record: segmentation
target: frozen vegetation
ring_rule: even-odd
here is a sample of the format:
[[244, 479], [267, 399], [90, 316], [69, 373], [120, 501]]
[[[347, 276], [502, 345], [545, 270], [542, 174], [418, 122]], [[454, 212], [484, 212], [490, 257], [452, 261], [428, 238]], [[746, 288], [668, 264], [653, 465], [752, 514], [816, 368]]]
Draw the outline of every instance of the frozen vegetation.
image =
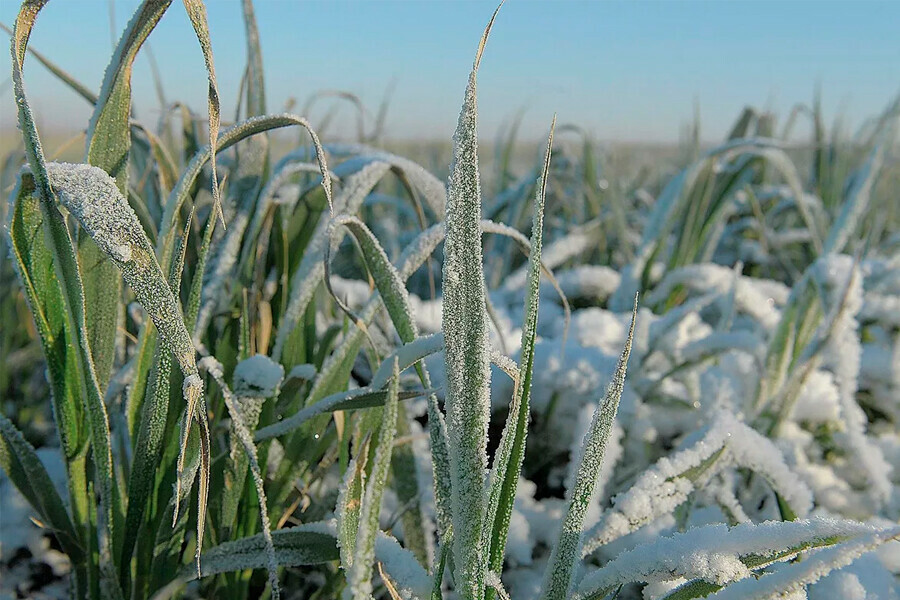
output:
[[[251, 1], [243, 2], [249, 52], [237, 122], [219, 128], [218, 93], [203, 4], [184, 0], [209, 71], [209, 114], [195, 115], [182, 105], [167, 107], [158, 126], [144, 125], [130, 113], [131, 62], [170, 2], [145, 2], [120, 42], [98, 95], [41, 57], [34, 56], [95, 106], [82, 164], [47, 161], [25, 92], [23, 62], [40, 3], [25, 3], [12, 36], [13, 81], [23, 145], [0, 169], [5, 214], [0, 311], [0, 467], [0, 598], [286, 598], [518, 600], [795, 599], [899, 600], [900, 596], [900, 155], [897, 101], [853, 136], [827, 135], [818, 104], [806, 111], [816, 124], [811, 144], [790, 137], [790, 122], [777, 133], [774, 115], [747, 109], [721, 146], [690, 146], [650, 171], [626, 165], [575, 127], [553, 124], [533, 162], [512, 163], [515, 134], [501, 140], [497, 158], [479, 165], [477, 75], [494, 18], [477, 46], [448, 165], [384, 150], [378, 122], [354, 144], [334, 143], [304, 117], [267, 113], [259, 41]], [[285, 127], [294, 141], [279, 157], [272, 146]]]

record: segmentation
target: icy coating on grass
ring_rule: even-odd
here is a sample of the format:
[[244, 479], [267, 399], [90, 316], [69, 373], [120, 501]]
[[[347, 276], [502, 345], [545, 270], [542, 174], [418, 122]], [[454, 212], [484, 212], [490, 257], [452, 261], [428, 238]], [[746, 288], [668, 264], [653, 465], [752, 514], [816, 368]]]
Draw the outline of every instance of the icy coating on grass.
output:
[[47, 171], [53, 188], [62, 203], [79, 221], [104, 253], [115, 261], [147, 313], [160, 331], [162, 340], [174, 354], [182, 369], [188, 375], [195, 371], [193, 344], [186, 332], [178, 306], [156, 260], [155, 254], [134, 211], [119, 191], [114, 180], [104, 170], [85, 164], [47, 163]]
[[[806, 521], [749, 523], [730, 528], [723, 524], [700, 527], [646, 544], [624, 552], [601, 568], [585, 576], [579, 585], [579, 593], [583, 595], [590, 591], [608, 589], [623, 583], [635, 581], [646, 582], [665, 581], [679, 578], [692, 579], [699, 578], [721, 586], [751, 576], [751, 567], [775, 561], [786, 561], [807, 548], [825, 544], [832, 538], [843, 540], [865, 537], [881, 530], [874, 526], [826, 518], [815, 518]], [[785, 553], [786, 548], [795, 550]]]
[[708, 479], [711, 473], [730, 465], [748, 468], [760, 474], [770, 481], [798, 515], [806, 515], [812, 508], [812, 496], [808, 488], [794, 476], [786, 466], [783, 457], [776, 447], [766, 438], [728, 414], [721, 414], [701, 440], [690, 447], [660, 459], [653, 468], [646, 470], [626, 493], [613, 499], [613, 509], [605, 513], [595, 530], [589, 533], [584, 549], [586, 554], [670, 512], [683, 503], [696, 488], [697, 480]]

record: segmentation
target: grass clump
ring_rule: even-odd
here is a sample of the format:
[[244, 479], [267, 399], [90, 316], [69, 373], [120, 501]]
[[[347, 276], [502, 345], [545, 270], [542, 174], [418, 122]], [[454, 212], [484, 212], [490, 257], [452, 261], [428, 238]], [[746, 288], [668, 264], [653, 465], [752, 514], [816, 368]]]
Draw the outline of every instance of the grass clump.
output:
[[[172, 2], [142, 2], [118, 44], [99, 93], [93, 93], [36, 53], [41, 62], [94, 106], [81, 164], [46, 161], [23, 81], [28, 38], [44, 2], [24, 2], [12, 33], [12, 73], [23, 146], [0, 171], [11, 192], [0, 277], [16, 289], [0, 302], [3, 356], [43, 357], [46, 369], [4, 359], [0, 381], [17, 401], [0, 420], [0, 466], [70, 561], [72, 598], [262, 597], [506, 599], [826, 597], [852, 583], [877, 591], [893, 584], [896, 574], [870, 550], [896, 543], [900, 475], [890, 462], [900, 451], [897, 366], [900, 344], [897, 214], [889, 202], [897, 176], [897, 102], [853, 140], [826, 134], [819, 105], [794, 113], [779, 139], [774, 116], [746, 109], [722, 146], [703, 150], [695, 140], [653, 173], [600, 148], [578, 126], [553, 124], [536, 160], [518, 162], [515, 123], [499, 143], [492, 177], [483, 181], [478, 156], [476, 77], [496, 11], [480, 39], [453, 141], [447, 187], [429, 168], [379, 147], [384, 109], [371, 133], [359, 125], [359, 144], [332, 144], [303, 117], [266, 111], [261, 46], [251, 1], [242, 2], [249, 57], [236, 123], [223, 123], [204, 3], [184, 0], [208, 71], [208, 115], [199, 118], [183, 105], [168, 107], [158, 128], [142, 123], [131, 111], [131, 70], [136, 54]], [[270, 132], [296, 126], [307, 139], [275, 161]], [[815, 124], [811, 147], [790, 144], [791, 121], [807, 113]], [[64, 490], [40, 457], [46, 449], [60, 457]], [[316, 93], [307, 106], [330, 98], [363, 106], [352, 93]], [[37, 428], [44, 413], [53, 427]]]

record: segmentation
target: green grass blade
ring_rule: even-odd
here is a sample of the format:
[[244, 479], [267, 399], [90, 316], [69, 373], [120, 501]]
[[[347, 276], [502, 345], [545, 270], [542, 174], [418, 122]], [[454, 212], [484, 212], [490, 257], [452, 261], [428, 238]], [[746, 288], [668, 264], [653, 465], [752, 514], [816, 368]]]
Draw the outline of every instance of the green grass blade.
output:
[[42, 344], [52, 395], [53, 411], [61, 446], [68, 462], [82, 449], [87, 437], [81, 425], [83, 413], [79, 383], [73, 374], [75, 369], [69, 368], [75, 358], [74, 354], [67, 351], [67, 337], [64, 293], [55, 272], [52, 249], [47, 247], [43, 229], [43, 220], [39, 197], [35, 195], [33, 178], [19, 176], [11, 197], [13, 204], [8, 229], [11, 253]]
[[[207, 427], [205, 411], [199, 410], [204, 404], [202, 382], [197, 374], [193, 345], [180, 313], [180, 307], [163, 275], [152, 248], [134, 212], [119, 192], [114, 180], [101, 169], [87, 165], [52, 163], [47, 166], [47, 172], [62, 202], [79, 221], [105, 255], [119, 268], [160, 334], [160, 340], [166, 348], [172, 352], [185, 377], [184, 396], [188, 418], [185, 422], [182, 449], [186, 442], [191, 422], [196, 417], [204, 433]], [[208, 479], [209, 454], [201, 452], [200, 514], [205, 514], [204, 496]], [[208, 440], [204, 434], [201, 447], [208, 450]], [[205, 518], [198, 519], [198, 527], [202, 528]], [[178, 469], [182, 471], [184, 451]]]
[[[422, 359], [443, 349], [443, 337], [437, 333], [431, 336], [423, 336], [403, 346], [384, 360], [374, 375], [369, 386], [338, 392], [317, 400], [292, 415], [259, 430], [256, 434], [256, 440], [263, 440], [283, 435], [300, 427], [317, 415], [340, 410], [350, 410], [380, 405], [384, 403], [386, 395], [382, 388], [392, 380], [392, 368], [394, 357], [398, 360], [401, 371], [415, 364]], [[400, 392], [401, 399], [417, 397], [431, 390]], [[316, 380], [317, 386], [321, 385], [318, 381], [323, 378], [323, 373]], [[319, 387], [314, 387], [312, 396]], [[322, 372], [327, 375], [327, 370]]]
[[900, 538], [900, 529], [896, 527], [870, 534], [862, 538], [834, 546], [812, 554], [803, 560], [792, 563], [777, 571], [758, 578], [748, 578], [737, 582], [711, 595], [710, 598], [717, 600], [775, 600], [787, 597], [805, 589], [807, 585], [814, 583], [829, 573], [851, 563], [859, 557], [873, 550], [886, 542]]
[[[255, 355], [237, 364], [233, 375], [234, 395], [232, 402], [240, 411], [244, 429], [251, 434], [256, 430], [265, 401], [278, 394], [280, 385], [285, 373], [281, 365], [262, 355]], [[225, 470], [225, 488], [222, 494], [222, 502], [219, 527], [221, 538], [229, 539], [238, 515], [239, 503], [243, 495], [249, 464], [249, 458], [240, 439], [241, 434], [233, 423], [229, 442], [230, 448], [229, 463]]]
[[264, 134], [246, 139], [235, 148], [235, 158], [231, 166], [227, 205], [234, 208], [230, 215], [230, 222], [222, 237], [217, 241], [209, 258], [210, 263], [208, 269], [204, 272], [201, 304], [194, 330], [195, 335], [199, 335], [199, 331], [206, 328], [215, 309], [221, 307], [223, 299], [230, 300], [229, 289], [234, 294], [240, 286], [229, 286], [235, 275], [234, 268], [240, 253], [240, 249], [251, 213], [257, 204], [261, 185], [266, 176], [269, 159], [269, 143], [268, 136]]
[[[275, 562], [280, 566], [294, 566], [319, 564], [339, 559], [339, 553], [333, 533], [316, 523], [312, 523], [296, 527], [272, 532], [272, 540], [275, 551]], [[209, 550], [202, 556], [203, 576], [252, 568], [265, 568], [269, 559], [266, 555], [266, 542], [262, 533], [239, 540], [225, 542]]]
[[382, 247], [367, 226], [358, 218], [348, 215], [337, 215], [329, 224], [327, 237], [329, 241], [325, 244], [324, 277], [326, 286], [336, 302], [358, 325], [364, 328], [365, 324], [360, 321], [332, 290], [330, 280], [331, 247], [335, 245], [335, 231], [341, 226], [345, 227], [352, 233], [360, 247], [366, 264], [401, 340], [405, 343], [411, 342], [419, 335], [413, 319], [413, 314], [405, 287], [397, 271], [391, 263]]
[[[182, 556], [185, 536], [189, 519], [187, 511], [178, 512], [177, 507], [188, 499], [201, 464], [201, 435], [197, 428], [193, 428], [189, 434], [186, 449], [183, 453], [185, 457], [182, 470], [177, 474], [178, 484], [161, 517], [156, 531], [149, 577], [151, 590], [160, 588], [171, 580], [173, 575], [183, 564]], [[196, 566], [191, 565], [195, 576], [197, 572]]]
[[[272, 537], [272, 530], [268, 515], [267, 500], [265, 492], [262, 471], [259, 463], [257, 451], [252, 438], [252, 434], [245, 421], [246, 415], [225, 382], [222, 366], [212, 357], [206, 357], [199, 364], [213, 377], [220, 388], [232, 422], [233, 429], [249, 460], [249, 465], [256, 487], [262, 524], [262, 534], [268, 559], [267, 568], [272, 597], [276, 599], [280, 597], [280, 588], [278, 583], [277, 564]], [[198, 553], [198, 572], [200, 572], [200, 557]], [[198, 546], [202, 533], [202, 529], [198, 534]]]
[[[288, 336], [292, 330], [296, 327], [324, 276], [325, 268], [322, 259], [328, 239], [328, 224], [321, 222], [307, 248], [303, 258], [291, 277], [290, 298], [276, 337], [273, 353], [274, 359], [279, 360]], [[332, 202], [338, 211], [349, 214], [357, 213], [364, 199], [389, 169], [389, 165], [379, 160], [368, 164], [345, 179], [341, 194]], [[331, 179], [323, 174], [323, 181]]]
[[[69, 340], [76, 347], [77, 359], [71, 363], [78, 381], [88, 420], [96, 475], [101, 504], [99, 512], [102, 523], [100, 530], [100, 559], [105, 581], [114, 570], [114, 555], [112, 545], [115, 538], [115, 522], [121, 513], [114, 481], [108, 419], [93, 364], [87, 331], [83, 288], [73, 244], [63, 216], [57, 208], [38, 134], [24, 88], [23, 65], [28, 39], [38, 13], [46, 2], [24, 3], [16, 21], [11, 47], [14, 89], [17, 102], [19, 126], [25, 141], [25, 149], [34, 179], [33, 187], [39, 195], [45, 230], [52, 253], [56, 276], [61, 283], [63, 306]], [[115, 590], [115, 581], [106, 581], [109, 590]]]
[[[87, 132], [86, 162], [102, 169], [113, 177], [120, 192], [124, 195], [128, 192], [128, 164], [131, 145], [131, 78], [134, 61], [139, 50], [170, 4], [172, 0], [145, 0], [135, 13], [118, 44], [104, 77], [103, 84]], [[88, 236], [78, 236], [78, 253], [83, 279], [88, 331], [92, 353], [99, 382], [103, 392], [112, 369], [115, 352], [118, 308], [121, 292], [121, 278], [116, 268]]]
[[358, 517], [359, 525], [355, 546], [355, 553], [348, 577], [350, 595], [356, 600], [367, 600], [371, 597], [373, 589], [371, 580], [375, 561], [375, 547], [384, 490], [387, 485], [398, 413], [399, 371], [399, 364], [395, 357], [393, 365], [393, 375], [389, 390], [388, 398], [384, 408], [381, 425], [374, 457]]
[[[316, 149], [316, 158], [323, 176], [323, 185], [329, 204], [331, 203], [331, 180], [328, 176], [328, 170], [324, 151], [317, 135], [306, 120], [291, 114], [285, 113], [252, 118], [238, 123], [220, 133], [215, 150], [220, 153], [237, 143], [251, 136], [283, 127], [298, 126], [306, 129]], [[196, 152], [190, 162], [184, 169], [178, 182], [167, 199], [156, 247], [157, 254], [160, 258], [160, 263], [164, 266], [168, 264], [174, 247], [174, 239], [176, 234], [175, 223], [179, 211], [191, 195], [192, 189], [205, 164], [210, 160], [211, 152], [210, 146], [205, 146]]]
[[451, 499], [454, 540], [453, 551], [457, 592], [463, 600], [481, 599], [484, 593], [487, 562], [487, 550], [483, 541], [485, 521], [484, 474], [487, 468], [487, 433], [489, 417], [490, 372], [488, 328], [480, 223], [482, 210], [477, 148], [477, 70], [495, 17], [496, 10], [481, 38], [468, 84], [454, 139], [453, 157], [448, 185], [443, 275], [443, 324], [447, 381], [447, 423], [451, 468]]
[[[132, 555], [145, 514], [147, 503], [156, 481], [156, 471], [159, 466], [163, 448], [163, 438], [166, 428], [170, 396], [170, 380], [172, 368], [172, 355], [167, 349], [155, 344], [156, 348], [148, 387], [148, 397], [142, 402], [140, 422], [128, 484], [128, 503], [126, 515], [124, 540], [120, 562], [121, 579], [126, 580], [129, 573]], [[183, 269], [191, 222], [191, 217], [186, 222], [179, 244], [178, 259], [173, 263], [169, 276], [169, 285], [173, 295], [177, 295]]]
[[530, 396], [538, 315], [544, 206], [555, 123], [554, 116], [546, 148], [543, 169], [538, 182], [534, 208], [530, 247], [527, 286], [521, 341], [520, 380], [516, 388], [493, 467], [487, 514], [489, 542], [489, 570], [498, 574], [502, 571], [506, 542], [518, 481], [524, 458], [530, 410]]
[[355, 455], [350, 461], [339, 490], [336, 511], [338, 537], [337, 542], [340, 549], [341, 566], [348, 577], [355, 557], [356, 543], [363, 493], [365, 489], [366, 471], [366, 465], [369, 453], [368, 438], [360, 443]]
[[202, 50], [208, 75], [208, 137], [211, 150], [210, 158], [211, 176], [211, 189], [214, 201], [214, 208], [224, 227], [224, 220], [219, 195], [216, 161], [216, 142], [218, 136], [220, 117], [220, 104], [217, 86], [214, 62], [205, 6], [202, 0], [182, 0], [187, 12]]
[[575, 584], [574, 574], [580, 561], [584, 536], [583, 525], [585, 514], [593, 497], [597, 479], [602, 465], [606, 447], [624, 387], [627, 365], [631, 349], [637, 312], [637, 297], [635, 297], [631, 323], [626, 342], [615, 373], [608, 387], [604, 401], [595, 411], [593, 421], [584, 441], [582, 455], [573, 487], [567, 491], [568, 505], [561, 526], [558, 540], [552, 551], [546, 568], [541, 598], [549, 600], [562, 600], [569, 597]]
[[863, 166], [854, 174], [839, 213], [832, 225], [823, 248], [823, 253], [838, 253], [842, 252], [864, 218], [869, 205], [871, 195], [883, 165], [886, 147], [882, 144], [878, 144], [872, 151]]
[[113, 179], [101, 169], [88, 165], [78, 165], [63, 163], [48, 163], [47, 169], [48, 176], [62, 203], [119, 269], [159, 331], [161, 339], [168, 349], [172, 351], [186, 377], [196, 373], [193, 345], [182, 320], [179, 306], [155, 256], [153, 249], [134, 212], [119, 191]]

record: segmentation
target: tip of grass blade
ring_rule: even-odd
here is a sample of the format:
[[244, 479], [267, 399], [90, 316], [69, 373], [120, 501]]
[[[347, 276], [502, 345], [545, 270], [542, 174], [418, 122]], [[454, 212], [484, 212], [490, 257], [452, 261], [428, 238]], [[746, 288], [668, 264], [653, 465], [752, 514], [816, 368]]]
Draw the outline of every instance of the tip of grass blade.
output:
[[473, 67], [473, 72], [478, 70], [483, 53], [485, 47], [492, 27], [495, 19], [500, 9], [506, 0], [502, 0], [495, 10], [487, 26], [486, 27], [480, 40]]

